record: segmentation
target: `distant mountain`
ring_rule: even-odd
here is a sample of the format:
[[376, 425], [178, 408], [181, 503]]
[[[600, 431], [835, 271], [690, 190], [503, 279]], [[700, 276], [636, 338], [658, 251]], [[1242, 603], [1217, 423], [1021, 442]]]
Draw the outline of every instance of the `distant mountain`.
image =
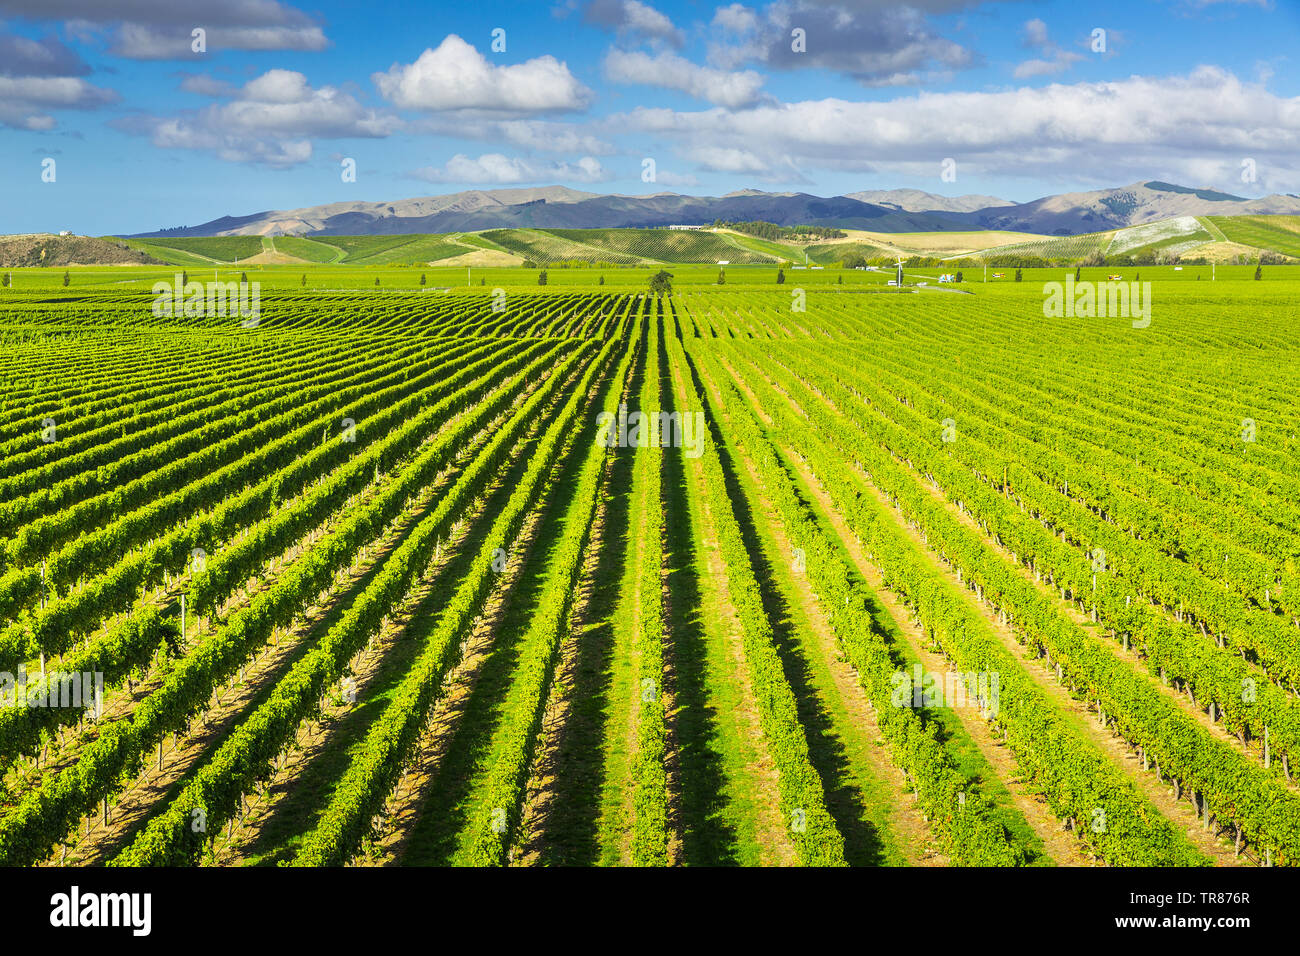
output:
[[1219, 192], [1153, 181], [1112, 189], [1048, 196], [1023, 204], [986, 196], [945, 197], [917, 190], [868, 191], [827, 198], [796, 192], [774, 193], [745, 188], [720, 197], [698, 197], [666, 192], [646, 195], [603, 195], [556, 186], [518, 189], [480, 190], [384, 202], [346, 202], [218, 219], [201, 225], [141, 234], [137, 237], [200, 237], [234, 235], [336, 235], [446, 233], [502, 228], [609, 228], [707, 224], [719, 219], [734, 221], [757, 220], [783, 225], [825, 225], [889, 233], [996, 229], [1055, 235], [1089, 233], [1187, 215], [1300, 214], [1300, 198], [1276, 195], [1252, 200]]
[[847, 198], [912, 212], [956, 212], [965, 213], [998, 207], [1015, 206], [1013, 202], [990, 196], [972, 194], [955, 197], [946, 197], [914, 189], [860, 191], [847, 194]]
[[1061, 194], [1011, 206], [979, 210], [966, 215], [970, 224], [989, 229], [1020, 231], [1054, 235], [1071, 235], [1103, 231], [1184, 216], [1286, 214], [1300, 214], [1300, 198], [1276, 195], [1253, 200], [1208, 189], [1194, 189], [1157, 181], [1150, 181], [1113, 189]]

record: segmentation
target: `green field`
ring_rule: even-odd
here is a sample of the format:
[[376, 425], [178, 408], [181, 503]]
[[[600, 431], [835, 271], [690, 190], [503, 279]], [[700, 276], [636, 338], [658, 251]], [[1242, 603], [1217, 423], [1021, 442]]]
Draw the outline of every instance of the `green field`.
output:
[[346, 256], [346, 250], [325, 240], [301, 237], [283, 236], [275, 238], [276, 250], [311, 263], [320, 264], [342, 262]]
[[[196, 267], [229, 264], [274, 248], [276, 253], [316, 265], [419, 267], [482, 250], [501, 252], [539, 264], [636, 265], [669, 264], [676, 266], [715, 264], [720, 261], [743, 265], [785, 262], [834, 265], [851, 253], [875, 260], [894, 258], [892, 251], [870, 241], [821, 242], [802, 245], [780, 243], [725, 231], [650, 229], [538, 229], [515, 228], [443, 235], [418, 235], [277, 237], [265, 240], [243, 236], [202, 239], [127, 239], [127, 244], [173, 266]], [[936, 236], [950, 243], [956, 234], [899, 234], [894, 248], [916, 248], [910, 255], [984, 261], [1042, 260], [1070, 264], [1100, 254], [1113, 263], [1160, 257], [1197, 258], [1200, 247], [1224, 241], [1300, 258], [1300, 217], [1181, 217], [1127, 228], [1073, 236], [1046, 237], [954, 255], [934, 250]]]
[[[1300, 266], [1159, 267], [1079, 269], [1079, 282], [1138, 281], [1145, 317], [1050, 313], [1047, 298], [1075, 269], [1032, 269], [940, 287], [934, 270], [910, 269], [900, 290], [886, 271], [759, 266], [673, 265], [671, 293], [650, 295], [651, 266], [536, 270], [292, 264], [212, 270], [215, 281], [258, 283], [246, 314], [196, 298], [191, 311], [152, 290], [173, 268], [47, 269], [15, 269], [0, 304], [0, 671], [101, 673], [105, 723], [75, 707], [0, 707], [0, 865], [843, 865], [1107, 866], [1300, 865], [1300, 794], [1286, 777], [1300, 751], [1294, 619], [1300, 618], [1300, 348], [1293, 329]], [[625, 413], [670, 414], [659, 442]], [[365, 259], [402, 248], [379, 240], [337, 246]], [[276, 251], [325, 252], [277, 238]]]
[[[702, 263], [724, 261], [743, 263], [776, 262], [780, 258], [764, 251], [759, 251], [740, 241], [738, 236], [691, 230], [646, 229], [566, 230], [553, 229], [546, 232], [559, 238], [583, 245], [633, 256], [641, 260], [671, 263]], [[785, 258], [792, 258], [787, 250]]]
[[1208, 217], [1211, 223], [1218, 228], [1229, 241], [1264, 249], [1300, 259], [1300, 216], [1239, 216], [1235, 217]]
[[147, 252], [163, 261], [178, 265], [191, 265], [221, 263], [231, 263], [260, 254], [263, 250], [263, 239], [256, 236], [230, 236], [209, 238], [159, 238], [126, 240], [130, 246]]

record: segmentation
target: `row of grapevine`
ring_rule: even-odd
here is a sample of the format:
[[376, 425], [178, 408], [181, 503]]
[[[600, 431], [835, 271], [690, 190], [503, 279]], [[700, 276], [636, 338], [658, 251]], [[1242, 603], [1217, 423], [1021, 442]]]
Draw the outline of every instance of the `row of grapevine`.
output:
[[[266, 563], [360, 493], [379, 471], [389, 469], [435, 434], [437, 446], [448, 453], [514, 401], [525, 384], [565, 352], [561, 344], [546, 348], [540, 344], [522, 349], [511, 361], [499, 362], [491, 355], [482, 367], [470, 366], [447, 382], [453, 386], [460, 377], [487, 372], [439, 402], [435, 403], [333, 471], [301, 498], [254, 526], [218, 554], [190, 580], [191, 607], [196, 614], [214, 610], [219, 601]], [[167, 622], [152, 606], [144, 606], [62, 662], [61, 669], [102, 673], [109, 687], [148, 662], [166, 632]], [[17, 709], [0, 711], [0, 739], [5, 742], [0, 754], [8, 755], [11, 748], [32, 748], [41, 740], [41, 731], [75, 719], [67, 709]], [[438, 434], [457, 408], [466, 409], [445, 434]], [[525, 365], [529, 357], [540, 350], [540, 355]]]
[[[639, 866], [662, 866], [668, 863], [668, 839], [667, 730], [663, 694], [665, 673], [662, 592], [663, 555], [662, 470], [664, 451], [657, 441], [649, 447], [637, 450], [638, 481], [645, 483], [642, 535], [643, 556], [637, 586], [640, 620], [636, 639], [639, 656], [638, 686], [641, 690], [636, 725], [636, 748], [632, 772], [633, 785], [632, 864]], [[661, 343], [662, 314], [650, 317], [644, 381], [639, 403], [643, 421], [654, 421], [664, 404], [663, 376], [666, 370], [666, 353]]]
[[[757, 703], [762, 727], [778, 771], [781, 814], [801, 860], [808, 865], [845, 865], [843, 838], [827, 808], [823, 781], [811, 762], [805, 731], [799, 720], [796, 701], [785, 674], [750, 559], [734, 513], [712, 428], [705, 428], [702, 457], [704, 494], [717, 536], [720, 555], [726, 567], [729, 595], [741, 624], [745, 661]], [[668, 337], [670, 362], [685, 400], [679, 407], [683, 414], [704, 408], [680, 342], [674, 337]]]
[[[842, 517], [880, 567], [887, 585], [908, 600], [927, 630], [961, 670], [999, 675], [1001, 703], [993, 722], [1018, 760], [1022, 772], [1037, 785], [1058, 817], [1073, 822], [1075, 833], [1110, 865], [1184, 865], [1204, 862], [1187, 841], [1150, 805], [1096, 747], [1074, 730], [972, 607], [940, 573], [930, 568], [895, 522], [869, 494], [862, 494], [858, 481], [841, 459], [846, 453], [861, 462], [865, 453], [832, 414], [819, 409], [814, 392], [796, 384], [791, 376], [750, 352], [745, 356], [790, 395], [796, 395], [806, 417], [796, 418], [781, 406], [787, 400], [779, 396], [766, 406], [780, 424], [787, 441], [806, 458], [822, 463], [818, 476]], [[810, 446], [814, 431], [828, 447], [837, 449], [837, 455]], [[878, 466], [869, 472], [873, 483], [883, 470]], [[1091, 825], [1100, 818], [1105, 823], [1101, 829]]]
[[[518, 661], [500, 720], [493, 733], [490, 762], [469, 826], [469, 842], [460, 855], [461, 862], [480, 866], [505, 864], [519, 824], [525, 784], [536, 747], [561, 641], [571, 630], [571, 616], [581, 570], [611, 453], [598, 436], [600, 415], [593, 416], [588, 405], [581, 427], [575, 428], [575, 453], [581, 469], [571, 483], [571, 495], [564, 513], [562, 536], [548, 556], [547, 577], [519, 645]], [[633, 347], [625, 348], [603, 402], [598, 407], [605, 416], [617, 413], [641, 339], [636, 336]]]
[[[894, 760], [911, 782], [944, 851], [955, 864], [980, 866], [1025, 864], [1025, 852], [991, 815], [992, 807], [976, 785], [959, 770], [942, 743], [936, 726], [917, 709], [895, 703], [895, 675], [909, 672], [868, 610], [866, 593], [849, 565], [817, 522], [809, 506], [801, 499], [772, 442], [763, 436], [746, 399], [703, 350], [698, 351], [697, 361], [708, 362], [711, 377], [725, 388], [721, 409], [747, 453], [762, 477], [766, 493], [782, 519], [789, 542], [803, 551], [808, 581], [874, 709], [882, 735], [888, 740]], [[809, 464], [818, 471], [826, 451], [820, 447], [819, 456]]]
[[499, 468], [554, 393], [566, 382], [570, 370], [579, 365], [586, 353], [577, 352], [554, 369], [543, 386], [534, 392], [496, 433], [430, 514], [423, 517], [333, 628], [279, 682], [269, 698], [242, 723], [164, 811], [153, 818], [129, 846], [111, 862], [116, 866], [173, 865], [198, 862], [209, 837], [206, 831], [197, 832], [191, 825], [197, 810], [210, 828], [218, 827], [236, 812], [241, 797], [269, 772], [270, 762], [291, 739], [298, 725], [316, 708], [326, 688], [342, 676], [345, 665], [377, 630], [423, 574], [452, 525], [496, 476]]

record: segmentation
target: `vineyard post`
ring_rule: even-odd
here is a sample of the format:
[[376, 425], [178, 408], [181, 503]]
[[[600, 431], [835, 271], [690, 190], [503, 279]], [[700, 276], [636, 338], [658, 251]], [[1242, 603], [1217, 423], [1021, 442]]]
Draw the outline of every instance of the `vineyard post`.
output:
[[186, 638], [186, 599], [184, 593], [181, 596], [181, 643], [183, 644]]

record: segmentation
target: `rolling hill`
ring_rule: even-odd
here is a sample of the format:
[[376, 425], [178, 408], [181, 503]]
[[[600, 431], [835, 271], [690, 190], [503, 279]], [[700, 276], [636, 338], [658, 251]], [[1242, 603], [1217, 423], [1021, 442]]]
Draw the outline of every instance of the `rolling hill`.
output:
[[1300, 196], [1276, 195], [1255, 199], [1149, 180], [1118, 188], [1053, 195], [1018, 204], [988, 196], [945, 197], [916, 190], [868, 191], [826, 198], [799, 192], [770, 193], [746, 188], [720, 197], [692, 196], [666, 192], [643, 195], [602, 195], [555, 186], [526, 189], [477, 190], [384, 202], [348, 202], [219, 218], [203, 224], [140, 234], [132, 238], [161, 239], [232, 236], [290, 236], [428, 235], [516, 228], [562, 230], [660, 227], [679, 224], [701, 225], [718, 221], [764, 221], [782, 225], [824, 225], [882, 233], [909, 233], [995, 230], [1060, 236], [1094, 233], [1187, 216], [1300, 215]]

